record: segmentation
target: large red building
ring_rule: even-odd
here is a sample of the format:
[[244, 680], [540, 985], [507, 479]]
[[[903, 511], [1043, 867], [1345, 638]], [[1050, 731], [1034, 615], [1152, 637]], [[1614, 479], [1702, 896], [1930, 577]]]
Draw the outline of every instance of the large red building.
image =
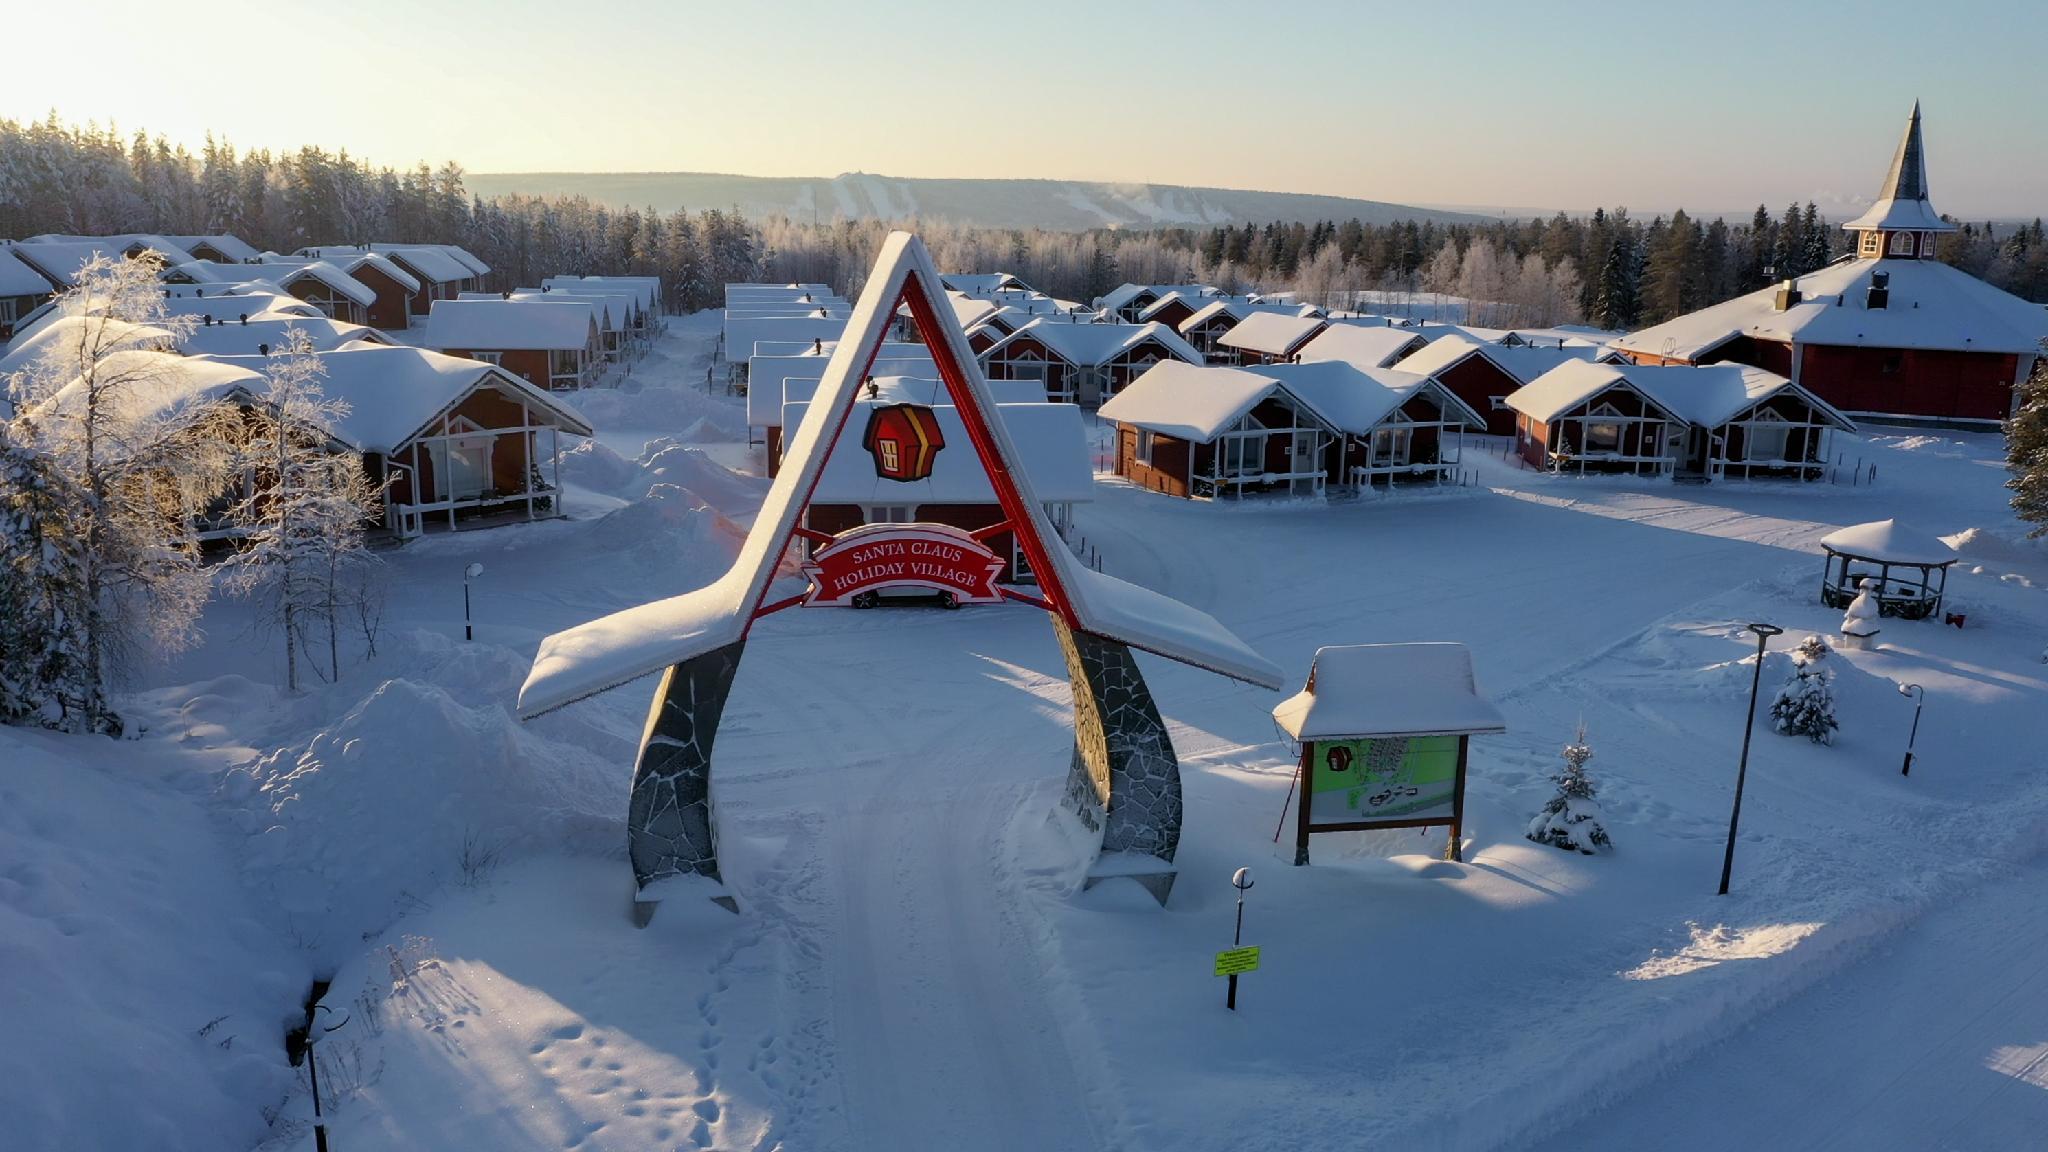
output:
[[1856, 253], [1815, 272], [1619, 338], [1614, 345], [1640, 364], [1743, 363], [1784, 375], [1851, 416], [1921, 420], [1962, 425], [1989, 425], [2010, 415], [2015, 393], [2048, 336], [2048, 308], [2022, 300], [1935, 259], [1937, 237], [1956, 228], [1933, 209], [1929, 200], [1919, 107], [1916, 103], [1878, 200], [1867, 213], [1843, 227], [1857, 237]]

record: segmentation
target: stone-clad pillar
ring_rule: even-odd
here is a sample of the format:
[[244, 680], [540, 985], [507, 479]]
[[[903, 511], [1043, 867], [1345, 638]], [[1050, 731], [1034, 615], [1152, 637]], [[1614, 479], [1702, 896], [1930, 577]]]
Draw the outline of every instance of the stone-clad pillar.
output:
[[[717, 856], [717, 835], [710, 774], [713, 743], [744, 645], [743, 640], [676, 664], [666, 672], [649, 712], [631, 790], [628, 820], [629, 850], [638, 892], [673, 876], [703, 876], [723, 887]], [[642, 901], [635, 904], [636, 920], [643, 925], [652, 917], [654, 902]], [[713, 900], [736, 913], [738, 907], [730, 895], [719, 894]]]
[[1170, 892], [1183, 815], [1180, 773], [1168, 734], [1129, 646], [1098, 635], [1074, 631], [1056, 614], [1051, 618], [1066, 658], [1074, 697], [1076, 742], [1064, 803], [1091, 832], [1101, 832], [1101, 853], [1115, 858], [1092, 866], [1085, 887], [1119, 874], [1136, 880], [1164, 904]]

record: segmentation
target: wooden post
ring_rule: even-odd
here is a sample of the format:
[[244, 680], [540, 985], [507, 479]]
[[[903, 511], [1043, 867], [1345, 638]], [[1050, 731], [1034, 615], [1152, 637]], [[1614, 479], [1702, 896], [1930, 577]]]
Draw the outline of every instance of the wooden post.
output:
[[1297, 827], [1296, 848], [1294, 864], [1299, 867], [1309, 865], [1309, 843], [1313, 789], [1313, 772], [1316, 744], [1312, 741], [1303, 741], [1299, 770], [1301, 774], [1300, 799], [1297, 811]]
[[1462, 863], [1462, 821], [1465, 796], [1469, 736], [1461, 734], [1458, 738], [1458, 753], [1454, 791], [1454, 809], [1446, 851], [1446, 859]]

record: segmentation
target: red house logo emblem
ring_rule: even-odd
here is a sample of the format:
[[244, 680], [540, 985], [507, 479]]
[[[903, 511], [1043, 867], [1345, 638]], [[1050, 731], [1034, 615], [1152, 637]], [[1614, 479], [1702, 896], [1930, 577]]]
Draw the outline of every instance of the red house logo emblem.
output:
[[876, 408], [871, 412], [861, 443], [873, 459], [877, 476], [901, 482], [921, 481], [930, 478], [937, 453], [946, 446], [935, 413], [929, 406], [901, 403]]

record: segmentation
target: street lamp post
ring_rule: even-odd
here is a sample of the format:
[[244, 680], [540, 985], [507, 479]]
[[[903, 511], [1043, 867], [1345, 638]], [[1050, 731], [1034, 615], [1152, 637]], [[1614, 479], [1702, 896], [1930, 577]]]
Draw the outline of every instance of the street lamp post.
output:
[[1745, 626], [1745, 630], [1755, 635], [1758, 643], [1756, 666], [1754, 670], [1748, 715], [1739, 763], [1738, 773], [1718, 894], [1725, 895], [1729, 890], [1741, 805], [1746, 777], [1747, 756], [1750, 748], [1761, 673], [1768, 639], [1783, 632], [1782, 628], [1770, 624], [1753, 622]]
[[1901, 776], [1908, 776], [1914, 759], [1914, 748], [1917, 737], [1917, 730], [1924, 704], [1924, 689], [1918, 684], [1905, 683], [1899, 686], [1899, 694], [1915, 699], [1916, 705], [1913, 722], [1909, 731], [1909, 739], [1902, 766]]
[[[1247, 868], [1241, 866], [1233, 875], [1231, 883], [1237, 889], [1236, 908], [1236, 924], [1233, 940], [1233, 948], [1241, 947], [1244, 899], [1244, 894], [1254, 883]], [[1230, 1010], [1235, 1011], [1239, 975], [1232, 973], [1228, 978], [1226, 1007]]]
[[470, 582], [473, 578], [480, 576], [484, 569], [480, 562], [472, 562], [465, 568], [463, 585], [465, 622], [465, 641], [473, 640], [473, 630], [471, 614], [471, 605]]

